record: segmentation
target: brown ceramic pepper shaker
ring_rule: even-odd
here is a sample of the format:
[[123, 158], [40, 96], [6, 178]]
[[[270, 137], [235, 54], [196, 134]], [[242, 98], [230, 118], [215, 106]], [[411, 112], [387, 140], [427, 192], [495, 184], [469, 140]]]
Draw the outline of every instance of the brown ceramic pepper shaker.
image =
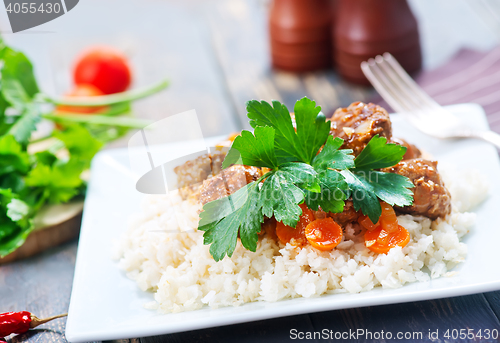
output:
[[390, 52], [408, 72], [415, 72], [421, 68], [422, 60], [417, 22], [406, 0], [338, 0], [336, 21], [332, 24], [333, 46], [333, 58], [340, 74], [349, 81], [360, 84], [370, 84], [360, 69], [361, 62], [385, 52]]
[[270, 39], [273, 66], [282, 69], [297, 72], [329, 68], [331, 57], [331, 13], [330, 0], [274, 0], [271, 5], [269, 25]]

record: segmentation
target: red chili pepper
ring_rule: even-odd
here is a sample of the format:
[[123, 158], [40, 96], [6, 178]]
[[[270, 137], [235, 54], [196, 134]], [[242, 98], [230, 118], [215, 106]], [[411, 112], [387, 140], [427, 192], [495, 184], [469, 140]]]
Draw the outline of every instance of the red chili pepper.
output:
[[11, 334], [21, 334], [26, 332], [30, 329], [38, 326], [54, 319], [62, 317], [67, 316], [67, 314], [60, 315], [47, 318], [43, 319], [38, 318], [29, 312], [25, 311], [20, 312], [9, 312], [0, 314], [0, 343], [2, 342], [1, 337], [7, 336]]
[[31, 321], [31, 313], [24, 311], [22, 312], [9, 312], [0, 314], [0, 337], [7, 336], [14, 333], [19, 334], [23, 333], [29, 330]]

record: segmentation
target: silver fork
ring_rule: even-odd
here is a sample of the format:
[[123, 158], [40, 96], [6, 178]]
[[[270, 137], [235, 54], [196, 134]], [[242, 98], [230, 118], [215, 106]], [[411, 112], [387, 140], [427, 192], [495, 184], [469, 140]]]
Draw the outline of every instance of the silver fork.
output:
[[365, 75], [384, 100], [396, 111], [402, 114], [416, 127], [421, 131], [431, 136], [439, 138], [479, 138], [491, 143], [500, 149], [500, 135], [492, 131], [486, 130], [478, 130], [468, 126], [449, 111], [442, 107], [420, 88], [401, 66], [391, 54], [385, 53], [360, 64]]

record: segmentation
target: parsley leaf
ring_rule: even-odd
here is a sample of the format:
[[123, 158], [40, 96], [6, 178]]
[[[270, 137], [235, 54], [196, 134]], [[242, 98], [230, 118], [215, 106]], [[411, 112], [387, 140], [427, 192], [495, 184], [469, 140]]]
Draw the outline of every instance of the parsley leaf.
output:
[[306, 158], [301, 162], [310, 163], [326, 140], [329, 135], [330, 129], [330, 122], [326, 122], [326, 118], [321, 111], [321, 107], [317, 106], [315, 102], [305, 97], [296, 102], [294, 109], [297, 128], [297, 134], [299, 146], [303, 150], [302, 154]]
[[347, 192], [349, 188], [343, 176], [337, 171], [331, 169], [327, 169], [318, 174], [317, 179], [319, 180], [321, 191], [317, 193], [306, 191], [305, 201], [307, 206], [314, 210], [318, 210], [320, 206], [323, 211], [337, 213], [342, 212], [345, 204], [344, 200], [347, 198], [345, 193]]
[[379, 171], [372, 171], [375, 176], [375, 182], [372, 183], [376, 196], [392, 206], [396, 205], [401, 207], [413, 205], [413, 193], [410, 189], [414, 187], [414, 184], [406, 177], [398, 174], [381, 172]]
[[3, 66], [1, 70], [1, 81], [2, 85], [1, 89], [2, 97], [16, 109], [20, 114], [13, 125], [9, 128], [8, 132], [15, 137], [18, 142], [25, 144], [28, 142], [32, 132], [36, 129], [35, 125], [40, 119], [40, 112], [37, 105], [32, 102], [33, 98], [39, 91], [33, 72], [32, 64], [23, 53], [15, 51], [7, 47], [3, 46], [2, 51]]
[[90, 162], [94, 155], [103, 147], [103, 143], [91, 135], [90, 132], [83, 127], [76, 125], [68, 126], [65, 131], [58, 131], [54, 133], [54, 137], [62, 141], [70, 153], [73, 159], [77, 159], [85, 162], [86, 167], [90, 167]]
[[320, 153], [313, 159], [312, 165], [316, 171], [325, 170], [328, 168], [340, 170], [354, 167], [354, 156], [351, 155], [353, 151], [350, 149], [345, 149], [339, 150], [343, 143], [342, 139], [337, 137], [333, 138], [334, 137], [329, 135], [324, 146]]
[[[278, 164], [274, 149], [274, 142], [275, 130], [270, 127], [258, 127], [254, 130], [254, 134], [248, 131], [242, 131], [240, 136], [236, 137], [231, 147], [231, 150], [237, 150], [242, 160], [242, 164], [259, 167], [265, 167], [273, 169], [278, 166]], [[229, 159], [224, 160], [222, 167], [226, 168], [231, 164], [233, 157], [238, 155], [234, 152], [228, 152]]]
[[0, 137], [0, 175], [15, 171], [23, 173], [27, 172], [30, 166], [29, 156], [27, 152], [23, 151], [21, 145], [17, 142], [13, 136], [9, 135], [5, 135]]
[[298, 162], [291, 162], [280, 165], [279, 170], [280, 172], [289, 174], [289, 177], [293, 182], [295, 184], [301, 188], [313, 192], [320, 192], [320, 187], [319, 182], [317, 178], [318, 175], [315, 169], [311, 166], [307, 164]]
[[20, 82], [16, 79], [2, 77], [2, 94], [6, 101], [10, 103], [13, 107], [19, 111], [23, 111], [28, 104], [30, 104], [31, 99], [30, 98], [22, 86]]
[[272, 101], [272, 106], [268, 103], [264, 101], [259, 102], [254, 100], [247, 103], [248, 116], [250, 120], [250, 124], [253, 128], [269, 126], [275, 129], [275, 145], [276, 155], [279, 163], [292, 162], [301, 162], [310, 164], [317, 152], [328, 136], [330, 128], [330, 124], [326, 122], [325, 116], [320, 112], [321, 108], [316, 106], [314, 101], [304, 98], [295, 103], [295, 118], [297, 125], [297, 131], [294, 129], [291, 118], [287, 108], [282, 104], [277, 101]]
[[258, 238], [258, 233], [261, 229], [261, 224], [264, 220], [261, 209], [262, 207], [260, 200], [259, 187], [259, 182], [253, 182], [248, 184], [230, 196], [207, 203], [204, 207], [200, 215], [200, 219], [199, 230], [205, 231], [204, 238], [204, 244], [211, 244], [210, 248], [210, 252], [215, 261], [222, 260], [226, 255], [231, 257], [236, 246], [238, 234], [239, 233], [243, 246], [247, 249], [255, 252]]
[[7, 133], [13, 135], [18, 142], [23, 144], [27, 144], [30, 137], [32, 133], [36, 128], [36, 124], [40, 121], [41, 115], [37, 105], [31, 103], [27, 105], [23, 112], [16, 121], [9, 129]]
[[39, 92], [39, 90], [33, 71], [32, 65], [28, 58], [22, 53], [9, 48], [4, 48], [3, 51], [2, 58], [4, 62], [4, 65], [1, 72], [2, 76], [2, 82], [6, 79], [14, 80], [18, 80], [24, 90], [29, 97], [32, 98]]
[[403, 157], [406, 151], [406, 147], [391, 143], [387, 144], [387, 138], [375, 135], [354, 161], [355, 167], [341, 172], [349, 186], [349, 190], [348, 194], [352, 199], [355, 210], [361, 209], [363, 213], [369, 217], [373, 223], [377, 223], [382, 211], [378, 198], [391, 205], [406, 206], [411, 205], [413, 201], [413, 193], [409, 188], [414, 187], [413, 183], [407, 178], [400, 175], [375, 171], [374, 169], [384, 168], [397, 164]]
[[352, 198], [355, 210], [361, 209], [363, 213], [369, 217], [373, 223], [377, 222], [382, 212], [378, 198], [386, 202], [391, 205], [406, 206], [411, 205], [413, 201], [413, 193], [409, 188], [414, 187], [413, 183], [407, 178], [401, 175], [370, 170], [362, 170], [352, 169], [341, 171], [341, 173], [345, 178], [351, 191], [350, 195]]
[[0, 189], [0, 256], [6, 256], [23, 244], [25, 240], [34, 227], [30, 215], [30, 208], [27, 203], [19, 199], [18, 195], [14, 193], [9, 189]]
[[296, 185], [296, 183], [305, 184], [309, 182], [309, 176], [307, 173], [297, 175], [285, 169], [284, 169], [269, 173], [262, 186], [261, 191], [262, 211], [265, 216], [270, 218], [274, 215], [277, 221], [280, 221], [289, 226], [295, 227], [302, 213], [302, 209], [297, 205], [304, 200], [304, 191]]
[[319, 194], [317, 194], [307, 191], [305, 199], [307, 206], [314, 210], [318, 210], [320, 206], [323, 211], [338, 213], [342, 211], [345, 204], [346, 196], [345, 194], [349, 188], [343, 177], [337, 170], [342, 170], [354, 167], [354, 157], [351, 149], [345, 149], [339, 150], [344, 141], [338, 137], [328, 136], [325, 145], [319, 154], [313, 158], [312, 167], [318, 172], [317, 178], [320, 184], [321, 190]]
[[222, 164], [222, 169], [228, 168], [229, 167], [234, 164], [243, 164], [240, 152], [236, 149], [234, 149], [230, 148], [226, 155]]
[[37, 161], [37, 162], [50, 166], [55, 162], [57, 161], [57, 157], [52, 152], [45, 150], [35, 153], [35, 154]]
[[[351, 170], [343, 170], [341, 173], [349, 186], [350, 191], [348, 193], [352, 199], [355, 210], [357, 211], [361, 209], [363, 213], [369, 217], [373, 223], [377, 222], [382, 212], [381, 206], [376, 194], [371, 180], [367, 180], [365, 172], [358, 172]], [[369, 176], [372, 172], [368, 172]]]
[[71, 159], [68, 161], [64, 161], [58, 160], [51, 166], [39, 163], [29, 172], [25, 180], [26, 185], [32, 187], [43, 187], [47, 198], [50, 203], [55, 203], [66, 202], [79, 193], [79, 187], [82, 186], [83, 182], [80, 176], [85, 168], [85, 163], [75, 159]]
[[393, 143], [387, 143], [387, 139], [376, 134], [369, 142], [366, 146], [356, 158], [354, 162], [357, 169], [379, 169], [393, 166], [399, 162], [403, 157], [407, 149], [403, 146]]
[[272, 107], [268, 102], [252, 100], [247, 103], [248, 118], [250, 119], [250, 124], [254, 129], [260, 126], [264, 127], [267, 126], [275, 129], [275, 143], [276, 155], [280, 163], [299, 160], [302, 161], [300, 154], [297, 152], [296, 148], [298, 145], [297, 138], [290, 115], [286, 106], [277, 101], [272, 101]]
[[257, 181], [242, 188], [231, 196], [210, 202], [204, 205], [199, 228], [204, 231], [204, 244], [211, 244], [210, 252], [216, 261], [232, 255], [239, 235], [244, 246], [251, 251], [255, 251], [261, 224], [264, 217], [272, 218], [294, 228], [303, 213], [299, 205], [304, 201], [310, 209], [338, 213], [343, 211], [346, 199], [352, 197], [355, 210], [362, 210], [375, 223], [381, 215], [380, 199], [392, 205], [404, 206], [412, 204], [412, 182], [404, 176], [376, 171], [376, 169], [392, 166], [400, 161], [407, 149], [395, 144], [388, 144], [385, 137], [374, 136], [356, 159], [351, 149], [340, 149], [344, 141], [329, 135], [330, 125], [312, 100], [304, 98], [296, 102], [295, 109], [296, 131], [287, 108], [279, 102], [251, 101], [247, 103], [248, 116], [255, 134], [245, 131], [236, 138], [223, 163], [223, 169], [235, 163], [272, 169]]

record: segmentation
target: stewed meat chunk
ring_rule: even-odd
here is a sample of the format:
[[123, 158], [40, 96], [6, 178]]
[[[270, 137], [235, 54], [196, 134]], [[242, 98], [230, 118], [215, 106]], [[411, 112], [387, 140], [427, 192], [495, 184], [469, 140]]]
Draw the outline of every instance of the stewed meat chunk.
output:
[[199, 191], [199, 200], [203, 205], [209, 202], [232, 194], [249, 183], [258, 179], [262, 174], [261, 168], [239, 165], [234, 165], [223, 170], [217, 175], [204, 181]]
[[414, 201], [412, 206], [400, 207], [397, 208], [399, 211], [415, 215], [422, 215], [435, 220], [439, 217], [444, 217], [451, 212], [451, 197], [443, 182], [437, 169], [437, 162], [420, 159], [412, 159], [410, 160], [403, 160], [393, 167], [382, 169], [382, 171], [387, 172], [394, 173], [408, 177], [413, 183], [415, 187], [412, 190], [414, 194]]
[[344, 144], [341, 148], [352, 149], [357, 157], [373, 136], [378, 135], [385, 137], [389, 140], [392, 136], [391, 122], [388, 114], [386, 110], [379, 106], [371, 103], [367, 104], [360, 102], [356, 102], [345, 108], [341, 108], [337, 109], [330, 120], [331, 124], [330, 135], [344, 139]]
[[174, 171], [177, 175], [177, 182], [180, 196], [185, 199], [195, 194], [199, 188], [202, 182], [210, 176], [219, 174], [222, 168], [222, 163], [226, 155], [224, 152], [217, 152], [213, 154], [205, 154], [198, 157], [196, 159], [190, 160], [181, 165], [174, 168]]
[[353, 204], [352, 200], [347, 200], [344, 207], [343, 211], [339, 213], [335, 213], [329, 212], [327, 214], [328, 217], [330, 217], [341, 226], [344, 227], [348, 224], [357, 221], [361, 214], [361, 211], [356, 211]]

